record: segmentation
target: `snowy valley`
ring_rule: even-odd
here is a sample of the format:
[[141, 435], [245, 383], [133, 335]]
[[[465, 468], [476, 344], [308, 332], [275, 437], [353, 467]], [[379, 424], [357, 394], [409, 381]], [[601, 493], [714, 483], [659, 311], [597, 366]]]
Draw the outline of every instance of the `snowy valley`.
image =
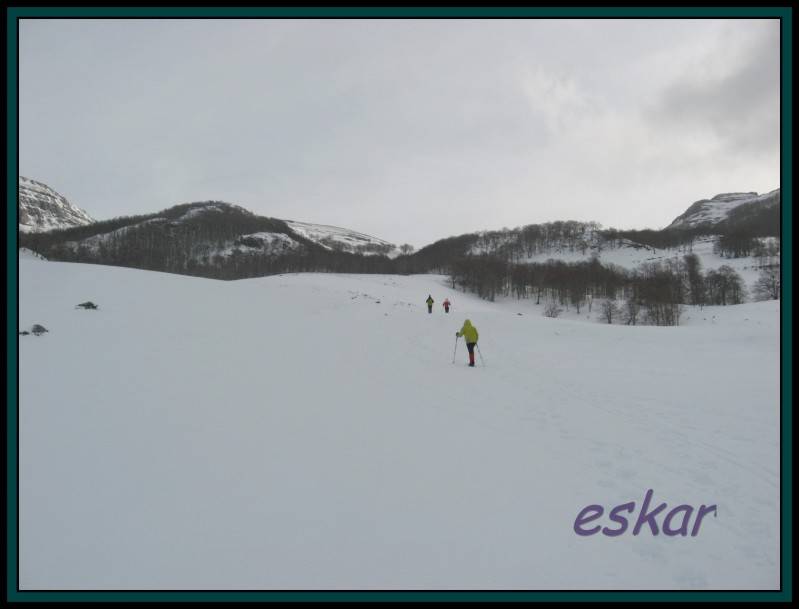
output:
[[[106, 266], [45, 261], [25, 253], [20, 258], [20, 330], [40, 323], [49, 330], [41, 336], [20, 336], [20, 586], [24, 589], [776, 589], [779, 585], [779, 300], [690, 310], [679, 328], [628, 326], [545, 318], [534, 305], [506, 298], [490, 302], [450, 290], [447, 277], [435, 275], [286, 274], [229, 282]], [[635, 503], [636, 511], [650, 488], [657, 503], [717, 506], [696, 537], [650, 533], [583, 537], [574, 533], [575, 519], [585, 506]], [[482, 366], [466, 368], [464, 344], [454, 337], [466, 317], [479, 328]], [[429, 293], [437, 300], [431, 316], [422, 303]], [[88, 299], [100, 306], [96, 311], [74, 308]], [[439, 305], [448, 296], [454, 304], [447, 316]]]

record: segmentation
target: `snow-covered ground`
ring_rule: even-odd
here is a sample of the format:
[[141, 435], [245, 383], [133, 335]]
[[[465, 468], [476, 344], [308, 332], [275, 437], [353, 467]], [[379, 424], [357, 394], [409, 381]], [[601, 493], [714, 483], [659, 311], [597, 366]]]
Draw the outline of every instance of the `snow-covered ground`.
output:
[[[755, 303], [704, 311], [680, 327], [630, 327], [542, 317], [532, 306], [524, 310], [450, 291], [440, 276], [291, 275], [227, 282], [119, 268], [51, 262], [25, 257], [20, 260], [20, 331], [38, 322], [50, 331], [42, 336], [20, 336], [20, 585], [22, 589], [759, 589], [779, 587], [779, 302]], [[695, 537], [642, 534], [578, 536], [573, 529], [578, 512], [592, 503], [610, 508], [634, 500], [637, 513], [648, 488], [657, 503], [718, 506]], [[477, 326], [486, 367], [468, 368], [462, 340], [453, 365], [454, 334], [467, 316]], [[100, 305], [96, 312], [73, 308], [88, 299]], [[455, 305], [448, 316], [439, 305], [447, 295]], [[423, 305], [428, 293], [436, 300], [432, 316]]]

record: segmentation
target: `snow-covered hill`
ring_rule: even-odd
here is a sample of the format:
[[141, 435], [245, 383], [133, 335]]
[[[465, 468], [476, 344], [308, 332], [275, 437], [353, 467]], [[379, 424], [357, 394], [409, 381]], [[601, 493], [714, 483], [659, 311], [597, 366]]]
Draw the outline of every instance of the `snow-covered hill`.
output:
[[780, 204], [780, 188], [760, 195], [755, 192], [718, 194], [711, 199], [704, 199], [694, 203], [671, 223], [668, 228], [695, 228], [699, 226], [713, 226], [728, 219], [731, 211], [743, 205], [750, 204], [765, 208]]
[[[25, 589], [775, 589], [779, 587], [779, 305], [776, 301], [705, 310], [682, 327], [633, 327], [548, 319], [529, 311], [448, 291], [443, 276], [300, 274], [226, 282], [121, 268], [42, 261], [25, 257], [20, 260], [20, 330], [41, 323], [49, 333], [19, 337], [20, 493], [20, 588]], [[652, 536], [647, 525], [639, 535], [581, 537], [574, 533], [575, 517], [585, 506], [635, 503], [636, 515], [649, 488], [656, 503], [718, 506], [695, 537]], [[467, 316], [477, 325], [485, 367], [466, 368], [464, 345], [453, 336]], [[431, 316], [422, 303], [429, 293], [438, 301]], [[94, 312], [74, 308], [88, 299], [101, 307]], [[455, 304], [448, 316], [440, 308], [445, 295]], [[614, 528], [606, 513], [598, 523]]]
[[[89, 254], [100, 255], [102, 248], [108, 250], [140, 231], [153, 229], [167, 241], [174, 241], [178, 230], [195, 231], [198, 224], [207, 222], [223, 224], [231, 218], [244, 218], [257, 222], [257, 216], [248, 210], [238, 205], [220, 202], [209, 201], [182, 205], [139, 220], [134, 220], [118, 228], [104, 232], [79, 240], [65, 242], [63, 246], [75, 252], [81, 250]], [[272, 257], [300, 251], [303, 245], [285, 233], [270, 231], [257, 231], [252, 233], [247, 232], [225, 239], [205, 238], [185, 245], [187, 258], [195, 262], [204, 259], [219, 257], [226, 258], [236, 255], [255, 254]]]
[[[327, 266], [334, 266], [338, 271], [346, 262], [360, 270], [383, 272], [389, 261], [384, 257], [396, 257], [400, 251], [392, 244], [349, 229], [282, 220], [258, 215], [238, 205], [220, 201], [202, 201], [177, 205], [155, 213], [94, 222], [91, 226], [42, 234], [23, 234], [20, 241], [22, 246], [40, 252], [52, 260], [92, 262], [227, 279], [264, 275], [290, 270], [326, 270]], [[341, 257], [342, 252], [366, 257]]]
[[19, 217], [19, 230], [23, 232], [31, 232], [46, 231], [90, 224], [95, 221], [88, 213], [72, 204], [64, 197], [48, 186], [40, 182], [19, 175], [19, 203], [18, 207]]
[[324, 225], [293, 221], [285, 221], [294, 232], [328, 249], [368, 255], [382, 254], [394, 258], [400, 253], [396, 245], [374, 237], [348, 229]]

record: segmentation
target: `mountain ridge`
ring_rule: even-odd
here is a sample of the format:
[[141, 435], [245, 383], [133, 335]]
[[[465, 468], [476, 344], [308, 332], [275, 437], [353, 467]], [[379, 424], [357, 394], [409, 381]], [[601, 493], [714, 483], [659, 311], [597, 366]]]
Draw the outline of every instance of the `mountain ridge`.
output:
[[765, 209], [780, 203], [781, 192], [779, 187], [766, 193], [759, 194], [755, 192], [741, 193], [724, 193], [716, 195], [710, 199], [703, 199], [695, 202], [689, 206], [685, 212], [676, 217], [665, 229], [686, 228], [696, 228], [702, 226], [713, 226], [728, 220], [731, 214], [738, 208], [744, 205], [760, 206]]
[[597, 260], [604, 264], [626, 265], [654, 258], [663, 259], [665, 250], [680, 248], [688, 250], [701, 241], [705, 250], [711, 245], [707, 237], [716, 235], [711, 246], [725, 256], [748, 256], [763, 249], [758, 239], [779, 236], [780, 188], [768, 193], [723, 193], [694, 203], [665, 230], [621, 230], [601, 227], [597, 222], [559, 221], [494, 231], [481, 231], [441, 239], [412, 253], [387, 241], [342, 227], [261, 216], [237, 204], [213, 200], [179, 204], [155, 213], [85, 223], [46, 232], [21, 232], [20, 244], [52, 260], [99, 263], [226, 279], [237, 279], [278, 273], [318, 271], [372, 273], [398, 272], [403, 273], [449, 272], [462, 259], [489, 258], [515, 264], [543, 263], [550, 259], [574, 262]]
[[18, 176], [18, 209], [19, 219], [18, 228], [20, 232], [35, 232], [55, 230], [88, 224], [95, 221], [87, 212], [71, 203], [62, 195], [46, 184], [23, 176]]

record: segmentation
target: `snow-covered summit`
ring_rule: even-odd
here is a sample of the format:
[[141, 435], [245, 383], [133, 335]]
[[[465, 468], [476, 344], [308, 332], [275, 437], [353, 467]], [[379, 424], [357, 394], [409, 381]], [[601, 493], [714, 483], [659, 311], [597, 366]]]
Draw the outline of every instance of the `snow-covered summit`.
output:
[[45, 184], [19, 175], [19, 184], [18, 188], [19, 200], [18, 208], [19, 214], [19, 230], [23, 232], [37, 232], [74, 227], [93, 223], [94, 219], [86, 212], [72, 204], [63, 196]]
[[211, 213], [235, 212], [250, 216], [255, 215], [249, 210], [236, 204], [218, 201], [205, 201], [185, 204], [176, 207], [189, 206], [183, 215], [175, 220], [178, 222]]
[[400, 252], [396, 245], [375, 237], [347, 229], [333, 226], [293, 221], [286, 221], [289, 227], [297, 234], [329, 250], [342, 251], [352, 253], [358, 253], [366, 255], [385, 255], [392, 258], [397, 256]]
[[743, 193], [727, 193], [719, 194], [710, 199], [705, 199], [695, 202], [682, 214], [675, 219], [667, 228], [693, 228], [703, 225], [714, 225], [724, 221], [728, 218], [731, 211], [745, 204], [753, 204], [769, 207], [780, 203], [780, 189], [776, 189], [770, 192], [759, 195], [755, 192]]

